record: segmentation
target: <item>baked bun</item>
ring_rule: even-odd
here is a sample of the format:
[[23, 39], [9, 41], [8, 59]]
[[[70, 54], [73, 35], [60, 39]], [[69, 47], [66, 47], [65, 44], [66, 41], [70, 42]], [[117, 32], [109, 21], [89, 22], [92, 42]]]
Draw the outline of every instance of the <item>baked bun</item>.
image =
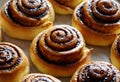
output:
[[78, 67], [79, 66], [86, 63], [90, 61], [90, 58], [92, 49], [89, 49], [85, 47], [84, 39], [83, 38], [80, 32], [74, 28], [68, 25], [55, 25], [54, 27], [44, 31], [37, 35], [33, 41], [32, 42], [30, 49], [30, 56], [33, 63], [38, 69], [40, 71], [44, 73], [46, 73], [55, 76], [62, 77], [67, 76], [71, 76], [75, 71]]
[[120, 82], [120, 72], [116, 67], [109, 63], [101, 61], [94, 61], [94, 62], [84, 65], [77, 69], [77, 70], [73, 75], [70, 82]]
[[1, 26], [0, 29], [0, 41], [2, 41], [2, 37]]
[[[2, 41], [2, 33], [0, 29], [0, 41]], [[0, 28], [1, 29], [1, 28]]]
[[30, 74], [29, 74], [25, 76], [24, 77], [22, 82], [62, 82], [60, 80], [50, 75], [38, 73], [32, 73]]
[[106, 46], [111, 45], [117, 36], [120, 32], [120, 7], [119, 3], [115, 0], [88, 0], [86, 1], [85, 1], [77, 6], [74, 12], [72, 19], [72, 25], [81, 31], [81, 33], [82, 33], [85, 40], [87, 44], [99, 46]]
[[29, 72], [29, 63], [27, 58], [25, 54], [20, 48], [13, 44], [6, 42], [0, 42], [0, 82], [21, 82], [21, 80], [24, 76], [26, 74]]
[[65, 15], [68, 14], [73, 14], [73, 11], [76, 6], [84, 0], [49, 0], [52, 4], [56, 13], [59, 14]]
[[[0, 41], [2, 41], [2, 36], [1, 25], [0, 28]], [[1, 17], [0, 19], [0, 26], [1, 24]]]
[[52, 6], [48, 0], [10, 0], [2, 7], [1, 14], [1, 25], [3, 30], [8, 36], [19, 39], [26, 40], [31, 40], [40, 32], [48, 28], [52, 27], [54, 19], [54, 11]]
[[113, 43], [111, 48], [111, 52], [110, 57], [112, 64], [115, 65], [119, 70], [120, 68], [120, 35], [118, 36], [117, 37]]

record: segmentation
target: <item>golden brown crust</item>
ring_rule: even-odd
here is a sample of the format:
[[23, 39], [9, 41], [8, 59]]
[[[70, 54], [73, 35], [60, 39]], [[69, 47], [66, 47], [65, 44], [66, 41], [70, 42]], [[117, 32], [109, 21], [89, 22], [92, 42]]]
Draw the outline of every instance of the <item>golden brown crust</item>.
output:
[[[1, 26], [0, 27], [0, 41], [2, 41], [2, 37]], [[1, 24], [1, 17], [0, 19], [0, 26]]]
[[68, 14], [72, 14], [74, 9], [77, 5], [83, 1], [84, 0], [49, 0], [52, 4], [54, 8], [56, 13], [59, 14], [63, 14], [64, 15]]
[[[92, 49], [87, 49], [85, 46], [84, 41], [81, 34], [75, 29], [72, 27], [68, 25], [57, 25], [52, 28], [45, 31], [36, 36], [36, 37], [32, 42], [30, 49], [30, 56], [33, 63], [38, 69], [39, 70], [45, 73], [51, 74], [52, 75], [61, 77], [66, 76], [71, 76], [75, 70], [76, 70], [78, 66], [88, 62], [90, 61], [90, 58]], [[77, 41], [76, 43], [75, 41], [75, 36]], [[72, 42], [75, 42], [73, 45]], [[48, 42], [47, 40], [48, 38]], [[50, 45], [49, 43], [50, 41]], [[56, 46], [55, 44], [56, 42]], [[66, 46], [67, 44], [67, 48]]]
[[82, 66], [77, 69], [77, 70], [73, 75], [70, 81], [71, 82], [119, 82], [120, 80], [120, 72], [116, 67], [109, 63], [101, 61], [93, 61], [95, 62], [91, 62]]
[[27, 58], [25, 54], [20, 48], [13, 44], [6, 42], [1, 42], [0, 45], [0, 82], [10, 82], [11, 79], [11, 82], [21, 82], [21, 80], [25, 74], [27, 74], [29, 71], [29, 63]]
[[[87, 43], [93, 45], [102, 46], [106, 46], [111, 45], [115, 38], [116, 38], [117, 34], [119, 34], [120, 32], [120, 24], [119, 20], [120, 16], [120, 12], [118, 3], [112, 0], [89, 0], [91, 1], [86, 1], [77, 6], [74, 12], [72, 19], [72, 25], [81, 31]], [[114, 20], [109, 20], [112, 19]], [[115, 4], [115, 8], [114, 6]], [[103, 7], [104, 6], [106, 7]]]
[[22, 81], [23, 82], [34, 82], [32, 81], [36, 82], [40, 81], [53, 82], [62, 82], [60, 80], [52, 76], [47, 74], [37, 73], [33, 73], [29, 74], [25, 76], [24, 77]]
[[117, 37], [113, 43], [111, 49], [110, 58], [113, 65], [115, 65], [119, 70], [120, 68], [120, 63], [119, 65], [120, 61], [120, 36], [117, 36]]
[[[54, 19], [54, 11], [52, 6], [51, 3], [46, 0], [41, 0], [44, 2], [42, 2], [38, 0], [38, 4], [37, 2], [36, 4], [37, 0], [34, 0], [34, 6], [31, 1], [27, 2], [26, 1], [28, 0], [21, 0], [17, 1], [15, 0], [11, 0], [13, 1], [9, 1], [2, 7], [1, 16], [1, 23], [3, 28], [2, 28], [3, 30], [7, 35], [12, 37], [15, 38], [26, 40], [32, 40], [37, 34], [43, 30], [47, 29], [48, 28], [52, 27]], [[15, 4], [17, 3], [18, 5]]]

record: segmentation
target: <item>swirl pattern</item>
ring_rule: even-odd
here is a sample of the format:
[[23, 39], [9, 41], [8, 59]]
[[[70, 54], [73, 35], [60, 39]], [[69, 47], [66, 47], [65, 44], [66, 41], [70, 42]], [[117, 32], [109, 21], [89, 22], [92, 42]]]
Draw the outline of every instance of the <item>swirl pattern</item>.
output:
[[6, 4], [8, 5], [5, 10], [7, 11], [5, 11], [8, 16], [9, 17], [15, 22], [21, 25], [26, 26], [35, 26], [39, 25], [45, 21], [48, 17], [49, 6], [48, 6], [46, 1], [44, 0], [11, 0]]
[[19, 53], [16, 48], [10, 45], [4, 44], [0, 44], [0, 70], [11, 70], [17, 66], [21, 61], [22, 60]]
[[80, 82], [119, 82], [120, 80], [120, 76], [119, 78], [120, 74], [119, 76], [120, 73], [117, 69], [110, 64], [103, 62], [99, 63], [101, 62], [96, 62], [98, 63], [94, 63], [86, 65], [77, 72], [78, 76], [77, 74], [77, 82], [79, 81]]
[[118, 54], [116, 54], [120, 56], [120, 36], [118, 36], [117, 40], [116, 45], [118, 52]]
[[30, 74], [26, 75], [26, 76], [22, 82], [62, 82], [52, 76], [43, 74], [39, 74], [35, 73], [37, 74], [34, 73], [32, 74]]
[[[41, 34], [38, 41], [38, 48], [37, 48], [40, 54], [39, 57], [40, 55], [44, 58], [55, 63], [64, 64], [66, 64], [74, 62], [80, 59], [82, 55], [80, 55], [82, 52], [84, 45], [84, 41], [82, 35], [75, 29], [70, 26], [66, 25], [56, 25], [56, 26], [48, 31], [46, 31], [43, 33], [41, 33]], [[48, 54], [49, 52], [49, 56]]]
[[94, 30], [99, 32], [106, 33], [115, 33], [116, 31], [117, 26], [118, 28], [119, 22], [118, 24], [120, 17], [120, 13], [119, 4], [114, 0], [90, 0], [90, 1], [83, 3], [82, 6], [81, 5], [77, 11], [76, 15], [78, 16], [78, 20], [79, 18], [85, 25]]

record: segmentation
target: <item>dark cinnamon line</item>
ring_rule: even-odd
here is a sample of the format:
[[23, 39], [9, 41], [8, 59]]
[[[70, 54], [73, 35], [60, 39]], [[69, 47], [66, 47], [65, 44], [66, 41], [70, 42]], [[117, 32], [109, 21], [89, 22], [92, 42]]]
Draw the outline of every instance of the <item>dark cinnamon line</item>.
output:
[[[81, 79], [82, 82], [88, 82], [89, 81], [89, 82], [108, 82], [109, 81], [109, 82], [116, 82], [116, 78], [115, 77], [116, 77], [116, 73], [114, 72], [114, 70], [111, 72], [114, 74], [112, 77], [110, 77], [109, 72], [110, 70], [107, 69], [107, 71], [108, 73], [105, 75], [105, 77], [102, 77], [102, 78], [94, 78], [89, 74], [88, 73], [90, 70], [89, 70], [90, 65], [87, 66], [84, 69], [80, 69], [77, 73], [76, 79], [77, 78], [77, 82], [79, 82], [79, 79]], [[101, 73], [102, 73], [102, 69], [101, 69]], [[107, 78], [111, 78], [109, 80]], [[82, 70], [82, 72], [79, 71]], [[94, 65], [92, 65], [94, 67]], [[97, 77], [97, 76], [94, 76]], [[106, 78], [106, 77], [108, 77]], [[111, 68], [111, 67], [110, 67]], [[112, 70], [112, 69], [111, 69]], [[81, 77], [81, 78], [80, 78]]]
[[[10, 21], [16, 22], [14, 23], [19, 24], [23, 26], [28, 26], [30, 25], [25, 25], [18, 21], [19, 19], [18, 20], [13, 17], [11, 13], [12, 12], [10, 8], [9, 9], [10, 4], [12, 1], [13, 0], [10, 1], [6, 4], [5, 11], [4, 11], [7, 17], [10, 17], [8, 18], [12, 20]], [[29, 18], [33, 18], [37, 20], [39, 20], [43, 17], [48, 14], [49, 9], [48, 4], [46, 10], [46, 11], [38, 15], [34, 16], [30, 16], [24, 13], [23, 14], [19, 7], [16, 6], [16, 7], [19, 13], [20, 12], [22, 13], [20, 14], [27, 16]], [[30, 27], [32, 27], [31, 24]], [[16, 4], [17, 6], [17, 3]], [[47, 4], [47, 3], [46, 2], [46, 4]]]
[[[40, 50], [39, 43], [39, 38], [42, 36], [39, 36], [36, 42], [36, 47], [35, 48], [37, 49], [35, 49], [38, 56], [45, 61], [52, 64], [63, 66], [65, 66], [76, 63], [78, 61], [80, 60], [78, 60], [70, 63], [68, 62], [64, 63], [66, 62], [58, 62], [52, 61], [48, 59], [43, 55], [42, 54]], [[47, 47], [47, 44], [46, 45]]]
[[[113, 23], [113, 24], [119, 21], [119, 20], [112, 22], [108, 22], [102, 21], [97, 18], [96, 17], [93, 13], [91, 9], [91, 4], [89, 4], [86, 2], [80, 6], [77, 10], [76, 15], [80, 22], [81, 22], [88, 27], [93, 30], [99, 32], [104, 33], [100, 31], [99, 31], [95, 29], [94, 29], [83, 20], [87, 20], [85, 19], [84, 19], [83, 8], [84, 4], [88, 4], [89, 5], [87, 9], [88, 11], [89, 9], [89, 13], [93, 19], [97, 22], [103, 24], [101, 23], [106, 24], [108, 24]], [[89, 3], [91, 3], [90, 1]], [[103, 16], [105, 16], [104, 14]], [[91, 1], [92, 1], [93, 0], [91, 0]], [[96, 5], [95, 4], [95, 6], [96, 6]], [[97, 11], [97, 10], [96, 9], [96, 11]]]
[[[80, 44], [80, 39], [79, 41], [80, 38], [76, 31], [73, 29], [70, 30], [69, 28], [65, 27], [64, 26], [62, 30], [62, 28], [53, 29], [55, 30], [51, 31], [51, 34], [55, 31], [59, 30], [57, 31], [61, 30], [65, 32], [66, 34], [67, 35], [63, 37], [66, 38], [67, 38], [68, 32], [65, 30], [67, 30], [71, 33], [72, 37], [68, 42], [57, 42], [53, 40], [51, 40], [53, 42], [57, 44], [63, 44], [61, 45], [67, 44], [73, 40], [73, 38], [75, 35], [74, 36], [72, 32], [73, 30], [78, 38], [78, 42], [75, 44], [74, 45], [74, 46], [70, 48], [64, 49], [62, 51], [67, 51], [72, 49], [76, 47]], [[46, 45], [50, 47], [52, 49], [56, 51], [61, 51], [61, 50], [56, 49], [48, 44], [45, 38], [45, 41]], [[50, 39], [52, 38], [50, 34]], [[64, 30], [64, 28], [65, 28], [65, 29]], [[72, 30], [72, 31], [71, 32], [71, 30]], [[59, 37], [59, 36], [58, 35], [58, 37]]]
[[[11, 47], [17, 52], [19, 59], [18, 57], [16, 63], [12, 66], [11, 66], [4, 68], [0, 68], [0, 70], [12, 70], [13, 69], [20, 64], [22, 60], [21, 56], [19, 52], [15, 47], [8, 44], [0, 44], [1, 45], [6, 45]], [[4, 64], [9, 64], [14, 60], [12, 60], [6, 63]], [[13, 59], [14, 59], [14, 58], [13, 57]], [[0, 65], [1, 65], [1, 64], [0, 63]]]
[[118, 36], [118, 38], [116, 40], [115, 44], [116, 50], [118, 54], [116, 55], [120, 56], [120, 36]]

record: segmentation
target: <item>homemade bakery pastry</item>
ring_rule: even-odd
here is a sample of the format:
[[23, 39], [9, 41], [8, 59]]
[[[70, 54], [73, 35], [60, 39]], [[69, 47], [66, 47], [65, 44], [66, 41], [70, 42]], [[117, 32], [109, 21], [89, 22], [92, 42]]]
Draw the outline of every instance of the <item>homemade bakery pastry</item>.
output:
[[52, 76], [47, 74], [37, 73], [32, 73], [30, 74], [29, 74], [25, 76], [24, 77], [22, 81], [23, 82], [62, 82], [60, 80]]
[[[2, 41], [2, 33], [0, 29], [0, 41]], [[0, 28], [1, 30], [1, 26]]]
[[13, 44], [6, 42], [0, 42], [0, 82], [21, 82], [21, 81], [25, 74], [27, 74], [29, 71], [29, 63], [27, 58], [25, 54], [20, 48]]
[[52, 4], [56, 13], [59, 14], [65, 15], [68, 14], [73, 14], [74, 9], [77, 5], [83, 1], [84, 0], [49, 0]]
[[120, 72], [116, 67], [109, 63], [102, 61], [96, 61], [92, 62], [88, 64], [82, 66], [77, 69], [77, 70], [73, 75], [70, 81], [71, 82], [120, 82]]
[[2, 37], [1, 26], [0, 29], [0, 41], [2, 41]]
[[[2, 36], [1, 25], [0, 28], [0, 41], [2, 41]], [[1, 17], [0, 19], [0, 26], [1, 24]]]
[[78, 5], [74, 11], [74, 13], [72, 19], [72, 25], [81, 31], [81, 33], [82, 33], [85, 40], [87, 44], [99, 46], [106, 46], [111, 45], [117, 36], [120, 32], [120, 7], [119, 3], [115, 0], [88, 0]]
[[1, 23], [2, 29], [8, 36], [19, 39], [26, 40], [31, 40], [40, 32], [48, 28], [52, 27], [54, 19], [54, 11], [52, 6], [48, 0], [10, 0], [2, 7], [1, 14]]
[[75, 71], [78, 67], [79, 66], [86, 63], [90, 61], [90, 58], [92, 49], [89, 49], [85, 47], [84, 39], [83, 39], [82, 35], [79, 31], [72, 27], [68, 25], [55, 25], [54, 27], [46, 30], [37, 35], [32, 42], [31, 46], [30, 47], [30, 57], [33, 63], [38, 69], [40, 71], [44, 73], [46, 73], [55, 76], [62, 77], [67, 76], [71, 76]]
[[118, 36], [117, 37], [112, 45], [111, 49], [110, 58], [111, 59], [111, 63], [117, 67], [119, 70], [120, 68], [120, 35]]

